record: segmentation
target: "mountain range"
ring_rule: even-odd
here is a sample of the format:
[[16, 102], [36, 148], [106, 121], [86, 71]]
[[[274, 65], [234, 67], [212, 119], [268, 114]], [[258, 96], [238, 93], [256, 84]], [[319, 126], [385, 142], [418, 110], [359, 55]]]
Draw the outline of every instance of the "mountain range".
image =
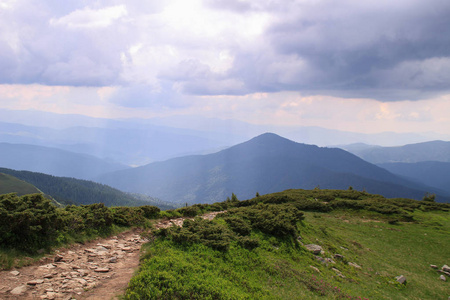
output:
[[376, 164], [391, 163], [414, 163], [428, 161], [450, 162], [450, 142], [437, 140], [435, 141], [424, 142], [393, 147], [383, 147], [360, 144], [343, 146], [340, 147], [354, 154], [369, 162]]
[[91, 155], [105, 160], [131, 166], [140, 166], [152, 162], [193, 154], [204, 154], [213, 153], [236, 144], [241, 143], [265, 132], [273, 132], [298, 142], [323, 146], [343, 145], [357, 142], [375, 145], [394, 146], [427, 141], [434, 139], [450, 140], [450, 136], [427, 133], [403, 133], [385, 132], [374, 134], [367, 134], [315, 127], [299, 127], [252, 124], [232, 119], [224, 120], [217, 118], [207, 118], [196, 116], [175, 116], [160, 118], [138, 119], [109, 119], [95, 118], [78, 115], [65, 115], [36, 111], [13, 111], [0, 109], [0, 142], [41, 146], [56, 148], [72, 152]]
[[377, 165], [393, 173], [415, 181], [420, 182], [427, 185], [444, 191], [450, 194], [450, 162], [432, 161], [422, 161], [424, 162], [408, 163], [387, 163], [379, 164]]
[[105, 173], [127, 168], [127, 166], [121, 164], [109, 162], [98, 158], [91, 155], [76, 153], [64, 150], [54, 148], [23, 144], [0, 143], [0, 167], [21, 170], [25, 170], [44, 173], [59, 176], [72, 177], [82, 179], [89, 179]]
[[[240, 198], [245, 199], [253, 197], [256, 192], [263, 194], [295, 188], [311, 189], [316, 187], [331, 189], [346, 189], [350, 187], [372, 193], [378, 193], [388, 197], [399, 197], [422, 198], [426, 192], [437, 190], [430, 187], [393, 174], [350, 153], [338, 148], [324, 148], [312, 145], [297, 143], [272, 133], [266, 133], [248, 141], [212, 154], [180, 157], [161, 162], [156, 162], [140, 167], [113, 172], [100, 176], [96, 180], [124, 191], [147, 194], [168, 201], [178, 203], [210, 203], [222, 200], [234, 193]], [[438, 201], [447, 201], [445, 193], [439, 190]]]

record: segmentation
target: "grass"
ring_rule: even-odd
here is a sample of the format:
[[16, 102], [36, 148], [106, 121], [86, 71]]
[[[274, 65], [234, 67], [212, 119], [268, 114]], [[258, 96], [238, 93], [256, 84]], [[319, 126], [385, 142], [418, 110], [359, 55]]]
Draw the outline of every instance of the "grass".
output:
[[[447, 206], [442, 206], [442, 210], [437, 209], [424, 212], [420, 201], [414, 202], [405, 199], [391, 200], [380, 199], [380, 204], [375, 200], [354, 199], [349, 201], [366, 201], [357, 209], [336, 208], [328, 212], [309, 211], [304, 213], [304, 220], [298, 220], [297, 230], [302, 242], [321, 245], [325, 252], [321, 257], [333, 259], [335, 263], [324, 264], [297, 242], [297, 237], [276, 236], [275, 232], [255, 230], [254, 225], [260, 222], [255, 215], [254, 208], [263, 206], [257, 204], [229, 210], [236, 217], [241, 217], [246, 220], [245, 213], [250, 213], [255, 218], [250, 238], [258, 241], [259, 246], [250, 251], [234, 240], [225, 251], [215, 250], [204, 243], [194, 242], [182, 242], [172, 239], [170, 231], [163, 237], [159, 236], [151, 244], [147, 244], [140, 270], [130, 283], [124, 299], [325, 299], [446, 299], [450, 295], [449, 282], [439, 281], [439, 273], [429, 267], [431, 263], [440, 266], [449, 263], [450, 235], [450, 216]], [[407, 279], [406, 285], [399, 284], [394, 277], [404, 275]], [[385, 203], [398, 208], [387, 211], [373, 206], [382, 207]], [[228, 224], [219, 216], [213, 222], [222, 226]], [[289, 191], [294, 201], [297, 193], [303, 196], [303, 192]], [[345, 278], [340, 277], [333, 268], [338, 269]], [[352, 267], [349, 262], [355, 263], [362, 268]], [[342, 254], [343, 258], [334, 258], [334, 254]], [[280, 198], [268, 198], [274, 203]], [[401, 221], [406, 214], [408, 222]], [[266, 220], [269, 215], [262, 214]], [[174, 231], [178, 236], [181, 231]], [[231, 217], [229, 212], [225, 217]]]
[[39, 188], [38, 190], [35, 186], [10, 175], [4, 174], [5, 173], [0, 173], [0, 194], [4, 194], [16, 192], [19, 196], [27, 194], [40, 193]]
[[[384, 221], [380, 222], [376, 219], [368, 219], [363, 215], [358, 216], [346, 214], [345, 212], [336, 212], [332, 213], [306, 213], [306, 222], [308, 226], [308, 230], [305, 234], [308, 239], [319, 239], [319, 243], [325, 244], [328, 251], [336, 249], [349, 261], [353, 261], [362, 266], [361, 271], [357, 271], [352, 277], [358, 284], [343, 280], [342, 286], [349, 289], [364, 297], [372, 299], [440, 299], [444, 297], [448, 297], [449, 289], [448, 283], [440, 281], [438, 273], [429, 267], [431, 263], [441, 266], [448, 262], [450, 245], [450, 215], [446, 212], [416, 212], [415, 217], [424, 223], [399, 223], [399, 225], [393, 225]], [[397, 275], [404, 275], [407, 279], [406, 287], [399, 285], [394, 281]], [[441, 222], [439, 227], [426, 225], [431, 221], [437, 219]], [[326, 235], [321, 228], [326, 228]], [[341, 245], [345, 248], [350, 250], [342, 250]]]

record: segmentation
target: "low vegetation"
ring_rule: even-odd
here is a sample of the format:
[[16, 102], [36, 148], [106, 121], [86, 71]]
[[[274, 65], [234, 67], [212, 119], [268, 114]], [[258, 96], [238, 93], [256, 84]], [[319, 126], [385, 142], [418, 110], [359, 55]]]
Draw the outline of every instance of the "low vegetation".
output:
[[9, 268], [16, 264], [14, 260], [29, 256], [35, 256], [39, 252], [45, 252], [55, 247], [74, 242], [82, 242], [100, 236], [106, 236], [131, 226], [139, 226], [146, 227], [151, 226], [150, 219], [159, 217], [160, 209], [153, 206], [129, 207], [108, 207], [100, 203], [80, 206], [70, 205], [63, 208], [58, 208], [41, 194], [33, 194], [20, 196], [13, 193], [0, 195], [0, 267]]
[[[443, 265], [448, 257], [450, 225], [449, 204], [403, 199], [390, 199], [350, 189], [346, 191], [317, 189], [313, 190], [290, 190], [280, 193], [260, 196], [240, 202], [235, 196], [221, 203], [197, 205], [167, 212], [165, 217], [175, 217], [213, 210], [228, 210], [211, 221], [201, 219], [185, 220], [183, 226], [154, 230], [149, 234], [153, 240], [145, 247], [140, 270], [130, 282], [125, 299], [320, 299], [324, 298], [333, 299], [438, 299], [447, 297], [448, 283], [440, 280], [437, 272], [430, 268], [430, 264]], [[305, 248], [305, 244], [316, 244], [322, 247], [323, 253], [315, 255]], [[398, 283], [395, 277], [403, 274], [407, 279], [406, 286]]]
[[[153, 206], [129, 207], [107, 207], [103, 204], [57, 207], [41, 194], [19, 196], [15, 194], [0, 195], [0, 263], [2, 268], [21, 265], [17, 258], [35, 255], [40, 252], [73, 242], [82, 242], [98, 236], [105, 236], [133, 226], [146, 227], [150, 242], [144, 246], [140, 269], [132, 279], [123, 298], [128, 299], [388, 299], [442, 299], [447, 297], [448, 283], [439, 279], [439, 274], [429, 266], [449, 264], [448, 257], [450, 226], [450, 204], [436, 203], [429, 197], [421, 201], [400, 198], [389, 199], [350, 188], [346, 190], [323, 190], [318, 187], [313, 190], [288, 190], [279, 193], [260, 195], [248, 200], [240, 201], [234, 194], [225, 201], [212, 204], [199, 204], [165, 211]], [[152, 223], [156, 219], [172, 219], [186, 216], [182, 227], [154, 229]], [[197, 216], [212, 211], [221, 211], [214, 220], [206, 220]], [[306, 248], [309, 243], [322, 247], [322, 253], [314, 254]], [[406, 284], [397, 283], [395, 276], [404, 275], [407, 279]]]

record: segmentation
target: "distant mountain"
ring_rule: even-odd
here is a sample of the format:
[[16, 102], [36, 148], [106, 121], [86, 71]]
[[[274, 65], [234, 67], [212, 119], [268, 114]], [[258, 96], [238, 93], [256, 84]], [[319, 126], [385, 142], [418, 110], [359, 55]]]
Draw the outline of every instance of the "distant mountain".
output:
[[20, 196], [28, 194], [41, 193], [41, 191], [33, 185], [8, 174], [0, 173], [0, 194], [16, 193]]
[[100, 175], [101, 174], [127, 168], [127, 166], [115, 163], [111, 163], [90, 155], [76, 153], [54, 148], [22, 144], [18, 144], [0, 143], [0, 167], [21, 170], [25, 170], [44, 173], [59, 176], [63, 176], [84, 179], [89, 179]]
[[158, 206], [163, 209], [173, 208], [162, 203], [157, 199], [153, 199], [149, 197], [138, 199], [134, 196], [123, 192], [108, 186], [90, 181], [64, 177], [58, 177], [40, 173], [25, 171], [18, 171], [10, 169], [0, 168], [0, 172], [6, 174], [5, 176], [13, 176], [21, 180], [33, 185], [45, 194], [49, 195], [62, 204], [84, 204], [103, 203], [107, 206], [130, 206], [153, 205]]
[[201, 131], [173, 128], [144, 123], [119, 121], [112, 121], [98, 124], [110, 127], [98, 127], [76, 126], [58, 129], [10, 123], [0, 122], [0, 142], [52, 147], [73, 152], [91, 155], [110, 161], [120, 162], [127, 165], [140, 165], [155, 161], [163, 160], [179, 156], [193, 154], [210, 153], [246, 139], [228, 134], [219, 134], [205, 130]]
[[422, 186], [397, 176], [381, 168], [371, 164], [341, 149], [333, 148], [321, 148], [316, 146], [296, 143], [274, 134], [266, 133], [246, 142], [213, 154], [182, 157], [160, 162], [152, 163], [145, 166], [115, 172], [99, 177], [99, 181], [125, 191], [149, 194], [164, 200], [180, 203], [209, 203], [222, 200], [234, 193], [241, 199], [250, 198], [257, 192], [264, 194], [292, 188], [310, 189], [317, 187], [335, 189], [346, 189], [350, 186], [360, 190], [364, 189], [371, 193], [378, 193], [388, 197], [402, 197], [421, 198], [430, 187]]
[[450, 141], [429, 141], [431, 142], [426, 142], [395, 147], [381, 147], [377, 146], [361, 148], [348, 147], [344, 146], [342, 148], [360, 157], [365, 160], [375, 164], [400, 162], [411, 163], [426, 161], [433, 161], [450, 162]]
[[426, 161], [427, 162], [407, 163], [389, 163], [379, 164], [377, 165], [395, 174], [410, 178], [425, 184], [445, 191], [450, 194], [450, 162]]
[[197, 154], [206, 154], [215, 152], [235, 144], [240, 143], [265, 132], [274, 132], [297, 142], [326, 146], [359, 143], [373, 144], [387, 146], [395, 146], [432, 140], [437, 139], [450, 140], [450, 136], [430, 133], [403, 133], [385, 132], [374, 134], [367, 134], [342, 131], [311, 126], [284, 126], [253, 124], [232, 119], [208, 118], [190, 115], [179, 115], [160, 118], [138, 119], [109, 119], [95, 118], [78, 115], [66, 115], [37, 111], [15, 111], [0, 109], [0, 142], [28, 144], [51, 147], [91, 155], [114, 162], [118, 162], [132, 166], [139, 166], [152, 162], [165, 160], [176, 157]]

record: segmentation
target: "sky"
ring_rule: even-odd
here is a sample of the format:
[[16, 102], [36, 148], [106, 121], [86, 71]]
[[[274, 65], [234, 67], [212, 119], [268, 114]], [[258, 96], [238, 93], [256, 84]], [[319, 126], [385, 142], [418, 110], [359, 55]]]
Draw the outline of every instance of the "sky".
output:
[[180, 115], [192, 115], [245, 121], [250, 123], [295, 126], [313, 126], [367, 133], [387, 131], [404, 132], [434, 132], [450, 135], [450, 0], [364, 0], [262, 0], [258, 1], [218, 0], [119, 1], [45, 0], [0, 0], [0, 109], [21, 110], [34, 110], [108, 118], [147, 118]]

